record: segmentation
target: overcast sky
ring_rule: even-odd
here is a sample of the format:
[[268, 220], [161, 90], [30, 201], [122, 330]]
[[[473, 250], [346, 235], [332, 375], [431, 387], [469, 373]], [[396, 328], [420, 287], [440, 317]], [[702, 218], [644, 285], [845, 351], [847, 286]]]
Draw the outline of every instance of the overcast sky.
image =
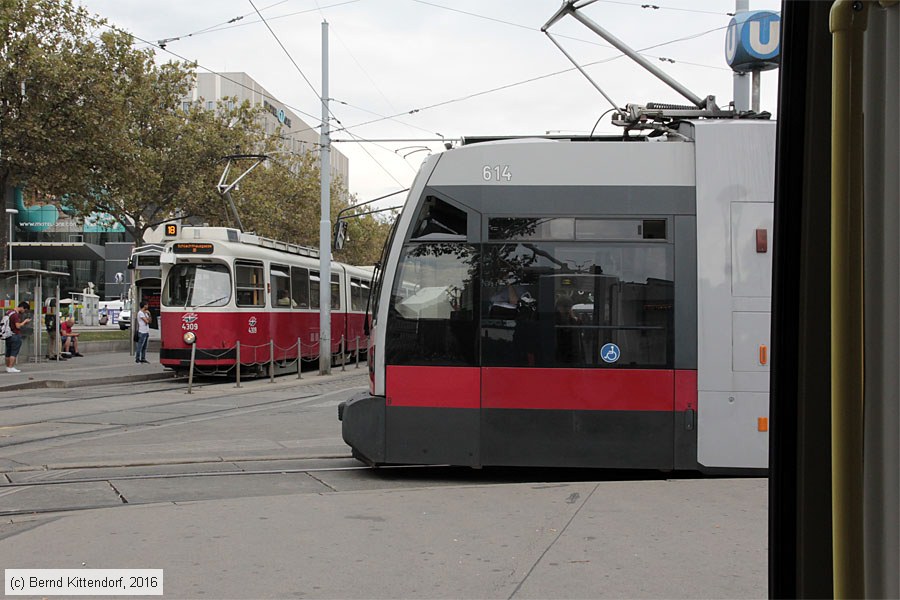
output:
[[[589, 133], [609, 104], [539, 30], [562, 4], [555, 0], [82, 0], [89, 11], [151, 43], [174, 37], [156, 52], [160, 61], [187, 59], [197, 61], [199, 72], [246, 72], [308, 123], [317, 127], [321, 113], [321, 22], [327, 19], [330, 29], [330, 94], [333, 113], [348, 130], [334, 133], [334, 139], [396, 139], [557, 133]], [[654, 0], [601, 0], [585, 9], [585, 14], [635, 49], [651, 48], [642, 53], [701, 98], [712, 93], [721, 107], [732, 100], [732, 74], [724, 58], [724, 37], [735, 0], [658, 0], [657, 8], [641, 8]], [[607, 44], [569, 16], [551, 29], [580, 64], [601, 62], [586, 68], [592, 77], [617, 104], [659, 102], [686, 104], [686, 100]], [[434, 153], [444, 148], [440, 142], [398, 141], [336, 144], [350, 160], [350, 189], [362, 202], [409, 186], [428, 146]], [[776, 112], [777, 71], [763, 72], [761, 109]], [[750, 0], [751, 9], [780, 10], [777, 0]], [[596, 131], [612, 132], [606, 116]]]

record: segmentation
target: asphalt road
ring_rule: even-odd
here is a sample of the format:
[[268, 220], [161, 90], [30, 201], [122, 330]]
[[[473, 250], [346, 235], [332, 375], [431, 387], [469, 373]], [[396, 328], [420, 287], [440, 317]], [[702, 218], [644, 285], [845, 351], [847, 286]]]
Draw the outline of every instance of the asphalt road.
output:
[[164, 381], [59, 390], [28, 390], [0, 394], [0, 568], [163, 568], [166, 598], [324, 597], [558, 598], [609, 597], [764, 597], [766, 593], [766, 481], [762, 479], [719, 479], [669, 475], [657, 472], [409, 467], [370, 469], [351, 459], [340, 437], [335, 405], [367, 384], [364, 370], [352, 370], [325, 378], [314, 375], [247, 382], [238, 390], [232, 382], [203, 381], [187, 396], [184, 383]]

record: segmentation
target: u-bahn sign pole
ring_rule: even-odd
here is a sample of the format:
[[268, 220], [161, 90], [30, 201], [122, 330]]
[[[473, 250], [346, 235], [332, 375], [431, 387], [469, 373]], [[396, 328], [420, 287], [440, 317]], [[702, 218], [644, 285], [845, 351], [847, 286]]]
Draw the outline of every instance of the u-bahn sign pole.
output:
[[320, 237], [319, 243], [320, 253], [320, 290], [319, 375], [328, 375], [331, 371], [331, 279], [330, 274], [331, 252], [330, 193], [330, 150], [328, 68], [328, 22], [322, 21], [322, 125], [320, 139], [320, 176], [321, 198]]

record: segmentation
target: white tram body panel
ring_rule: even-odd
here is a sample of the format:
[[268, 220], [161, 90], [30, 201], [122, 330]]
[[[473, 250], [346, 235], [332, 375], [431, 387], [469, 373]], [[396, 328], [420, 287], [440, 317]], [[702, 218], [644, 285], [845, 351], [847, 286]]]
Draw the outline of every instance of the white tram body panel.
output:
[[696, 159], [698, 312], [698, 461], [706, 466], [766, 468], [768, 464], [769, 366], [771, 352], [770, 333], [775, 146], [776, 123], [768, 121], [703, 121], [692, 124]]

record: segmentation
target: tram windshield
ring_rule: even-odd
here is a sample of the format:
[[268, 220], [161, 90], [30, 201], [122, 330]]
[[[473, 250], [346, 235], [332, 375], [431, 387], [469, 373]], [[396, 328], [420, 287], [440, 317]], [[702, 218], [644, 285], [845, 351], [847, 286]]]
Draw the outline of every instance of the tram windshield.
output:
[[230, 301], [232, 288], [230, 274], [227, 266], [220, 264], [179, 264], [172, 267], [167, 278], [163, 295], [163, 304], [168, 307], [183, 307], [224, 306]]

